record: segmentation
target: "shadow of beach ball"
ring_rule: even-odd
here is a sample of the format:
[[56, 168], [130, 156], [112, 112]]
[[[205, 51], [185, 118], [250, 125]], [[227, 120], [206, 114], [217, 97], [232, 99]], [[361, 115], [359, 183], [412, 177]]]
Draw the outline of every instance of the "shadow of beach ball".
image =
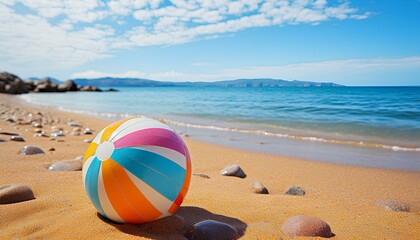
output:
[[122, 120], [109, 125], [98, 134], [87, 149], [83, 162], [83, 180], [85, 189], [89, 199], [100, 214], [114, 222], [138, 224], [152, 221], [173, 214], [181, 204], [188, 190], [191, 178], [191, 162], [188, 150], [182, 139], [169, 127], [161, 122], [146, 118], [137, 117]]

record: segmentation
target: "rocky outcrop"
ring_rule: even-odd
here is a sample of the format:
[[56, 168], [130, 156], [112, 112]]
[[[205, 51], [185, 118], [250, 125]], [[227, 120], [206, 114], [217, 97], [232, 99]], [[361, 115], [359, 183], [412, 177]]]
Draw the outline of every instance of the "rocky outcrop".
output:
[[57, 91], [62, 92], [72, 91], [76, 91], [78, 90], [77, 85], [73, 82], [75, 81], [69, 80], [61, 84], [57, 87]]
[[24, 81], [21, 80], [18, 76], [5, 72], [1, 73], [0, 74], [0, 93], [17, 94], [29, 93], [29, 89]]
[[44, 79], [40, 81], [37, 81], [35, 84], [35, 89], [32, 91], [37, 92], [56, 92], [58, 87], [57, 84], [56, 84], [52, 82], [47, 78]]
[[[13, 74], [6, 72], [0, 72], [0, 93], [15, 94], [22, 94], [30, 92], [59, 92], [78, 91], [101, 92], [103, 91], [101, 89], [91, 85], [85, 86], [81, 86], [76, 84], [73, 80], [69, 80], [60, 84], [58, 81], [48, 77], [41, 80], [34, 80], [30, 79], [24, 81], [17, 76]], [[119, 91], [114, 89], [110, 89], [106, 91]]]

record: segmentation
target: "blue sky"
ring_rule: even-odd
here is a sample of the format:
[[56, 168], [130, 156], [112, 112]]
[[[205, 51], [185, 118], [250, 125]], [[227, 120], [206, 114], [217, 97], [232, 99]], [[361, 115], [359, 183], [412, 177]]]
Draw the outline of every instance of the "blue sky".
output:
[[77, 0], [68, 1], [48, 0], [0, 0], [0, 71], [13, 72], [24, 78], [50, 76], [63, 80], [76, 77], [91, 78], [107, 76], [120, 77], [135, 77], [174, 81], [210, 81], [241, 78], [278, 78], [290, 80], [328, 81], [349, 85], [420, 85], [420, 0], [352, 0], [347, 1], [301, 0], [126, 0], [119, 1]]

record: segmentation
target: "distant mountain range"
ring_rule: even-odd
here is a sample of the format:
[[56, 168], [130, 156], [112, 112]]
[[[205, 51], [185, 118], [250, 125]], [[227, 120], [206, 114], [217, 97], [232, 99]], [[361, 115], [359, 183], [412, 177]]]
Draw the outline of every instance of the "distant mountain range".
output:
[[85, 86], [88, 85], [92, 85], [98, 87], [340, 87], [344, 86], [329, 82], [318, 82], [300, 81], [296, 80], [290, 81], [279, 79], [271, 79], [267, 78], [257, 79], [241, 79], [221, 81], [211, 82], [177, 82], [159, 81], [146, 79], [132, 78], [118, 78], [104, 77], [106, 78], [86, 79], [72, 79], [76, 84]]

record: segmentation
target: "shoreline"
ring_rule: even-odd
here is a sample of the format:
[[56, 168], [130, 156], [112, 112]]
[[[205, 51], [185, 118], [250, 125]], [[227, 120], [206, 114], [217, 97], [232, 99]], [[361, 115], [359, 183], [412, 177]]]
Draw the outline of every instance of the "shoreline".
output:
[[[415, 170], [420, 171], [420, 164], [417, 160], [420, 159], [420, 148], [406, 147], [397, 146], [375, 143], [351, 141], [314, 137], [309, 134], [305, 135], [296, 135], [284, 133], [278, 133], [261, 130], [242, 128], [233, 128], [222, 126], [203, 125], [192, 120], [187, 122], [183, 119], [179, 121], [163, 118], [153, 118], [169, 125], [178, 132], [188, 136], [193, 139], [210, 143], [220, 144], [224, 146], [260, 152], [261, 153], [273, 154], [283, 157], [289, 157], [315, 161], [328, 162], [355, 166], [374, 167], [390, 169]], [[35, 107], [42, 107], [50, 109], [72, 113], [107, 121], [114, 121], [130, 117], [142, 115], [112, 113], [106, 113], [90, 112], [82, 110], [67, 109], [63, 107], [46, 105], [29, 101], [31, 98], [17, 97], [22, 104], [29, 104]]]
[[[304, 141], [319, 142], [340, 145], [346, 145], [355, 147], [372, 148], [396, 151], [416, 152], [420, 152], [420, 146], [416, 145], [409, 145], [405, 143], [396, 143], [375, 141], [359, 137], [361, 139], [354, 139], [342, 137], [333, 138], [327, 134], [313, 130], [306, 132], [298, 132], [295, 130], [284, 127], [279, 127], [279, 129], [283, 129], [283, 131], [276, 131], [273, 129], [263, 129], [253, 128], [251, 123], [238, 123], [239, 127], [233, 127], [225, 124], [213, 125], [207, 124], [197, 119], [194, 121], [186, 121], [182, 118], [177, 119], [162, 117], [146, 116], [159, 120], [163, 120], [166, 124], [170, 124], [174, 126], [178, 126], [191, 128], [202, 129], [240, 133], [255, 135], [276, 137]], [[53, 106], [40, 103], [31, 102], [29, 98], [22, 95], [20, 98], [25, 102], [36, 106], [47, 107], [51, 107], [61, 111], [85, 115], [85, 116], [114, 121], [129, 117], [142, 116], [137, 114], [125, 113], [99, 112], [68, 108], [61, 106]]]
[[[184, 137], [192, 157], [193, 173], [207, 174], [210, 179], [193, 176], [190, 189], [181, 208], [176, 214], [184, 219], [186, 229], [199, 220], [210, 219], [226, 222], [245, 233], [241, 239], [289, 239], [279, 230], [287, 218], [296, 215], [306, 215], [321, 218], [329, 224], [336, 239], [390, 239], [394, 238], [415, 239], [420, 235], [420, 204], [418, 188], [420, 181], [420, 171], [412, 171], [362, 167], [299, 159], [249, 151], [218, 145]], [[47, 138], [33, 138], [32, 126], [21, 126], [16, 130], [12, 123], [0, 121], [1, 131], [19, 132], [27, 141], [22, 143], [9, 141], [0, 143], [1, 148], [9, 150], [0, 152], [2, 171], [0, 184], [22, 183], [32, 187], [36, 200], [0, 206], [0, 224], [2, 228], [0, 238], [73, 238], [78, 237], [132, 239], [138, 237], [157, 239], [183, 239], [182, 231], [150, 230], [147, 226], [125, 225], [119, 226], [105, 221], [98, 217], [95, 210], [88, 200], [84, 191], [80, 172], [53, 172], [45, 169], [50, 163], [73, 158], [84, 154], [88, 145], [82, 141], [86, 138], [92, 138], [110, 122], [85, 116], [41, 107], [21, 105], [15, 98], [0, 94], [1, 103], [13, 105], [21, 111], [36, 111], [62, 119], [61, 126], [68, 130], [65, 122], [71, 119], [93, 129], [93, 135], [75, 136], [68, 134], [63, 138], [64, 142], [52, 141]], [[410, 205], [410, 212], [396, 212], [385, 209], [378, 205], [378, 201], [387, 199], [398, 200]], [[220, 176], [219, 171], [229, 164], [239, 164], [247, 174], [247, 179]], [[24, 156], [16, 153], [23, 145], [36, 145], [46, 150], [45, 155]], [[265, 195], [256, 195], [249, 190], [249, 183], [256, 180], [261, 181], [271, 194]], [[282, 195], [287, 188], [294, 185], [303, 187], [306, 192], [305, 196], [299, 197]], [[53, 147], [54, 151], [46, 151]]]

